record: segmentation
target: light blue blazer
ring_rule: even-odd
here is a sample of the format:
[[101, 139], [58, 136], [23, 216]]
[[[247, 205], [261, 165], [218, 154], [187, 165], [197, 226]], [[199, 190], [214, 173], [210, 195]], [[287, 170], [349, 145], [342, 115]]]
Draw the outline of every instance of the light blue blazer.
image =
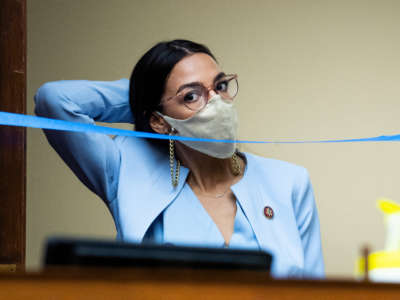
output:
[[[46, 130], [46, 136], [53, 147], [84, 184], [104, 200], [114, 219], [118, 239], [133, 242], [141, 242], [147, 231], [155, 220], [176, 198], [182, 190], [189, 172], [187, 168], [181, 167], [179, 185], [174, 189], [171, 184], [168, 155], [151, 145], [147, 140], [129, 137], [111, 137], [101, 134], [69, 132], [61, 132]], [[311, 184], [306, 169], [289, 163], [244, 153], [247, 163], [245, 172], [240, 185], [233, 189], [250, 224], [260, 247], [274, 255], [273, 276], [305, 276], [320, 277], [324, 276], [324, 266], [321, 246], [319, 221]], [[35, 96], [35, 113], [40, 116], [85, 123], [104, 122], [133, 122], [128, 101], [129, 80], [123, 79], [114, 82], [74, 81], [61, 81], [47, 83], [40, 87]], [[264, 209], [267, 205], [274, 210], [274, 218], [265, 218]]]

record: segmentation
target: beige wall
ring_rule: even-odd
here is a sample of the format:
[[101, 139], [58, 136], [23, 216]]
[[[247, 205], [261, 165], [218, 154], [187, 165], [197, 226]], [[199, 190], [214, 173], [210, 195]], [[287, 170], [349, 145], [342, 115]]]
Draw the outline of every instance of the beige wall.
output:
[[[399, 133], [400, 59], [400, 1], [233, 1], [221, 0], [217, 1], [47, 0], [29, 0], [28, 5], [28, 113], [33, 114], [33, 96], [36, 89], [45, 81], [70, 79], [112, 80], [128, 76], [136, 60], [157, 41], [175, 38], [187, 38], [207, 44], [216, 53], [225, 71], [239, 73], [240, 91], [237, 101], [240, 117], [240, 136], [247, 139], [268, 139], [281, 138], [300, 139], [345, 138]], [[368, 243], [375, 249], [381, 249], [384, 239], [384, 227], [382, 217], [375, 207], [377, 197], [386, 196], [400, 201], [399, 176], [399, 143], [369, 143], [364, 144], [258, 145], [247, 145], [243, 149], [265, 156], [289, 161], [308, 167], [314, 187], [319, 210], [327, 275], [352, 276], [355, 257], [363, 244]], [[77, 180], [52, 150], [40, 130], [28, 130], [27, 266], [33, 268], [39, 266], [42, 244], [48, 235], [57, 233], [79, 235], [114, 236], [113, 222], [104, 205]]]

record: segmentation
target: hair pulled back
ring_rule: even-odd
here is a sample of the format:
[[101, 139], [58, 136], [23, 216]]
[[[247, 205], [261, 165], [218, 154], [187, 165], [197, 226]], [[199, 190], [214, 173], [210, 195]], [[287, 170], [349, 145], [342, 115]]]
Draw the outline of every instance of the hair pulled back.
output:
[[214, 56], [206, 46], [187, 40], [178, 39], [170, 41], [158, 43], [145, 53], [137, 63], [132, 72], [130, 79], [129, 98], [131, 110], [135, 121], [135, 127], [136, 131], [154, 132], [150, 125], [150, 118], [153, 112], [158, 110], [162, 112], [161, 98], [165, 90], [166, 83], [168, 76], [175, 65], [186, 56], [197, 53], [204, 53], [216, 60]]

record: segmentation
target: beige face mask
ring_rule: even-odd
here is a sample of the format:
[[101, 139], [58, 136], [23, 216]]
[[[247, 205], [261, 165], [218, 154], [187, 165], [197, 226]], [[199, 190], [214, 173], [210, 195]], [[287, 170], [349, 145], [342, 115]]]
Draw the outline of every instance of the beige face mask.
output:
[[[176, 119], [160, 114], [170, 126], [177, 130], [177, 135], [187, 137], [224, 140], [236, 140], [237, 124], [237, 113], [232, 101], [226, 101], [221, 98], [219, 94], [212, 97], [204, 108], [193, 116], [187, 119], [182, 120]], [[230, 158], [234, 153], [236, 149], [236, 143], [213, 142], [179, 141], [191, 148], [215, 158]]]

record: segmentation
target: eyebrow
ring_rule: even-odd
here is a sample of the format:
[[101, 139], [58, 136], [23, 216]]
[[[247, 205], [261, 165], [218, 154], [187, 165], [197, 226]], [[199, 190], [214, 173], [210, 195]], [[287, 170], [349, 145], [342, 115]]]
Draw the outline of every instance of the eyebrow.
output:
[[[192, 87], [196, 87], [204, 85], [200, 82], [189, 82], [191, 83], [184, 84], [180, 86], [176, 93], [177, 94], [182, 90], [186, 88]], [[223, 72], [220, 72], [220, 73], [216, 75], [213, 81], [214, 84], [220, 79], [227, 75]]]

